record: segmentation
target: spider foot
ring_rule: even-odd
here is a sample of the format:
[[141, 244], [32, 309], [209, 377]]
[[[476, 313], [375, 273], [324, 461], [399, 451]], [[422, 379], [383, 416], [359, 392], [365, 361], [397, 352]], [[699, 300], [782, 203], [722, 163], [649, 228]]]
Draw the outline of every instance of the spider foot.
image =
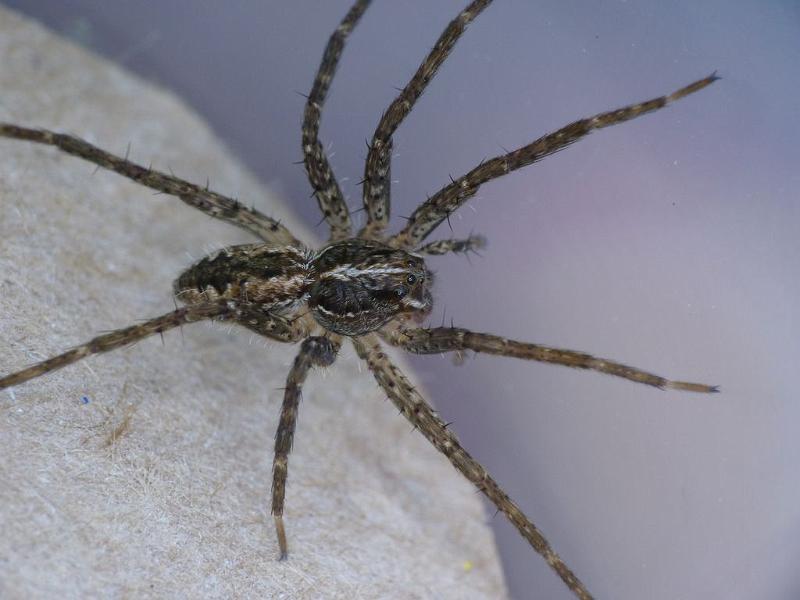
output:
[[280, 552], [278, 559], [282, 561], [288, 559], [288, 547], [285, 529], [283, 521], [282, 515], [274, 515], [274, 519]]
[[677, 381], [670, 381], [666, 383], [665, 388], [701, 393], [719, 393], [720, 391], [719, 386], [715, 386], [703, 384]]

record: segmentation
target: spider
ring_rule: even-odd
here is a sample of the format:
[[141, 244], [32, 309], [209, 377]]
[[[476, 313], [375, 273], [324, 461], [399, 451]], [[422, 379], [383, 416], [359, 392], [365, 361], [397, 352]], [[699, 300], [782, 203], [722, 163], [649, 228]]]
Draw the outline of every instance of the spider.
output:
[[592, 597], [584, 585], [553, 549], [545, 537], [478, 462], [459, 443], [455, 435], [384, 352], [382, 341], [416, 354], [479, 352], [592, 370], [663, 389], [708, 393], [719, 391], [716, 386], [671, 380], [639, 369], [577, 351], [548, 347], [454, 327], [419, 327], [432, 310], [432, 277], [423, 256], [472, 251], [484, 245], [482, 236], [426, 242], [427, 238], [485, 183], [556, 153], [597, 129], [611, 126], [659, 109], [713, 83], [718, 77], [713, 73], [670, 94], [575, 121], [524, 146], [485, 161], [449, 183], [420, 205], [398, 233], [387, 234], [390, 215], [392, 137], [471, 22], [490, 4], [492, 0], [473, 0], [445, 29], [419, 68], [382, 116], [370, 142], [362, 184], [366, 222], [355, 235], [351, 215], [318, 136], [322, 109], [347, 39], [371, 1], [357, 0], [329, 39], [307, 100], [302, 127], [303, 161], [318, 204], [331, 232], [329, 242], [315, 250], [302, 243], [282, 223], [219, 193], [116, 156], [71, 135], [0, 122], [1, 136], [53, 146], [156, 190], [177, 197], [190, 206], [255, 234], [262, 242], [227, 247], [194, 263], [174, 281], [174, 296], [183, 306], [148, 321], [102, 335], [72, 349], [0, 379], [0, 389], [20, 384], [93, 355], [113, 350], [182, 325], [205, 320], [235, 323], [271, 340], [301, 345], [289, 371], [275, 440], [271, 504], [281, 560], [289, 555], [283, 515], [288, 466], [302, 386], [312, 368], [332, 366], [344, 339], [349, 339], [385, 393], [408, 420], [503, 513], [579, 599]]

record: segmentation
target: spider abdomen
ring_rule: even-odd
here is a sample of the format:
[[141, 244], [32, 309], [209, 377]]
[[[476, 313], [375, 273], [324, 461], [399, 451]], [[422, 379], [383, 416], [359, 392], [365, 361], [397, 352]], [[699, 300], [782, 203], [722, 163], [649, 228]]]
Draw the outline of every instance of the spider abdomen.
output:
[[214, 254], [205, 257], [184, 271], [174, 283], [175, 296], [184, 303], [191, 304], [213, 300], [231, 300], [244, 304], [257, 304], [267, 309], [274, 308], [276, 313], [305, 300], [311, 282], [308, 255], [293, 247], [280, 247], [264, 244], [248, 244], [227, 247]]

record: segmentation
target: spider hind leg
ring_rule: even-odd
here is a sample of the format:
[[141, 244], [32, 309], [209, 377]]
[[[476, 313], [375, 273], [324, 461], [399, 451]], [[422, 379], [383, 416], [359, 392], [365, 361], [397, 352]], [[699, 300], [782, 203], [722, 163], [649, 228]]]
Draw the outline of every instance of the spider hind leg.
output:
[[292, 447], [296, 424], [298, 408], [302, 393], [302, 387], [312, 367], [326, 367], [333, 364], [340, 347], [340, 339], [317, 336], [305, 339], [288, 375], [279, 423], [275, 438], [275, 448], [273, 462], [272, 503], [271, 510], [275, 524], [281, 559], [288, 558], [288, 545], [283, 517], [286, 486], [288, 474], [288, 457]]
[[232, 310], [227, 303], [206, 303], [179, 308], [173, 311], [136, 325], [112, 331], [94, 338], [88, 342], [65, 352], [47, 359], [22, 370], [0, 378], [0, 390], [20, 384], [72, 364], [92, 355], [107, 352], [132, 344], [145, 338], [185, 324], [202, 320], [223, 318], [231, 314]]
[[171, 175], [143, 167], [127, 159], [112, 154], [77, 137], [47, 130], [22, 127], [7, 123], [0, 123], [0, 137], [22, 140], [53, 146], [66, 153], [83, 159], [100, 167], [117, 173], [142, 185], [169, 195], [177, 197], [187, 204], [210, 216], [230, 223], [246, 230], [267, 242], [303, 248], [303, 244], [293, 236], [289, 230], [277, 221], [252, 208], [246, 206], [236, 200]]

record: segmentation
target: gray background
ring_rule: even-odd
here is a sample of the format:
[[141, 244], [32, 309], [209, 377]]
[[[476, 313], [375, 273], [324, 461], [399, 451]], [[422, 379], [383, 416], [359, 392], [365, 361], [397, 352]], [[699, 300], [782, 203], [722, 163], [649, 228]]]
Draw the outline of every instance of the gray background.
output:
[[[437, 274], [437, 322], [441, 320], [523, 339], [585, 350], [675, 377], [722, 384], [723, 393], [712, 397], [659, 392], [603, 376], [480, 356], [458, 367], [440, 356], [414, 361], [431, 397], [461, 438], [543, 530], [593, 592], [603, 598], [796, 598], [799, 594], [800, 511], [798, 409], [793, 379], [800, 350], [798, 319], [797, 166], [800, 12], [796, 1], [746, 2], [498, 2], [476, 21], [396, 137], [394, 215], [408, 215], [422, 199], [478, 162], [584, 115], [669, 92], [717, 68], [724, 79], [709, 89], [657, 114], [595, 135], [541, 164], [486, 186], [451, 222], [456, 235], [484, 232], [491, 242], [483, 257], [431, 259]], [[319, 220], [298, 160], [302, 104], [327, 37], [346, 10], [349, 2], [115, 2], [21, 0], [6, 2], [175, 91], [205, 115], [231, 148], [311, 224]], [[381, 113], [463, 1], [376, 2], [351, 38], [323, 118], [322, 136], [332, 142], [332, 161], [353, 207], [358, 206], [365, 145]], [[566, 590], [501, 516], [493, 519], [513, 597], [567, 598]]]

